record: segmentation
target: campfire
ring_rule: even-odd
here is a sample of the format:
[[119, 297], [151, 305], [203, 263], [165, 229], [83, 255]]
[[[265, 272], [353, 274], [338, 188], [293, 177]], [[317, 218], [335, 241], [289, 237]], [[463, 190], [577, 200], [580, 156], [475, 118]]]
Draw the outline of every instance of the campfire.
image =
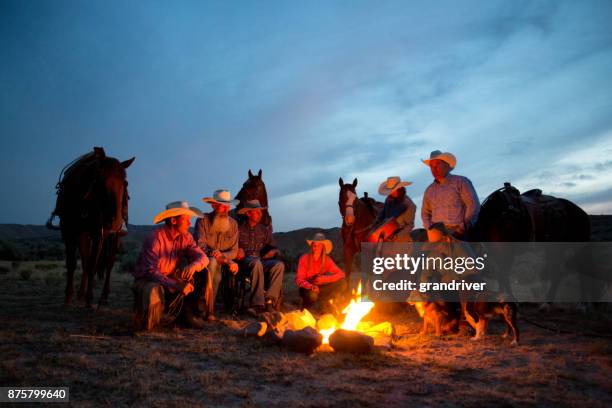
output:
[[378, 324], [368, 321], [361, 321], [373, 308], [375, 303], [361, 299], [361, 283], [359, 283], [357, 290], [353, 291], [350, 302], [342, 311], [339, 320], [333, 314], [324, 314], [317, 320], [307, 309], [281, 314], [280, 320], [266, 323], [254, 323], [246, 327], [244, 332], [246, 336], [266, 337], [274, 343], [282, 344], [285, 348], [295, 351], [310, 353], [317, 349], [321, 351], [330, 350], [363, 353], [372, 351], [377, 340], [386, 341], [391, 341], [394, 329], [391, 323], [386, 321]]
[[[353, 331], [363, 331], [358, 328], [359, 324], [364, 316], [368, 314], [374, 306], [374, 302], [364, 301], [361, 300], [361, 283], [360, 281], [356, 293], [354, 290], [350, 303], [342, 310], [342, 314], [345, 315], [343, 323], [337, 328], [338, 324], [334, 318], [327, 318], [327, 314], [316, 323], [323, 338], [322, 344], [329, 344], [329, 338], [338, 328]], [[327, 324], [329, 320], [331, 324]]]

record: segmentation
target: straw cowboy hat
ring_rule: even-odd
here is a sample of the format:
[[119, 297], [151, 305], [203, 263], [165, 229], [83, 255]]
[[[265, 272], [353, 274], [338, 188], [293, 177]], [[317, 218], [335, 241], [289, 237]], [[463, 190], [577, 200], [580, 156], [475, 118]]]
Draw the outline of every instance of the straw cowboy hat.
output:
[[378, 190], [379, 194], [385, 196], [391, 194], [395, 190], [402, 187], [408, 186], [412, 184], [412, 182], [405, 181], [401, 181], [400, 177], [396, 176], [388, 177], [387, 180], [380, 184]]
[[441, 160], [445, 162], [450, 166], [451, 170], [455, 168], [457, 162], [456, 158], [452, 153], [448, 152], [442, 152], [438, 150], [430, 152], [430, 158], [421, 161], [429, 167], [431, 160]]
[[262, 207], [258, 199], [253, 199], [255, 200], [250, 200], [246, 201], [245, 206], [237, 211], [238, 214], [245, 214], [249, 211], [257, 209], [263, 210], [268, 208], [266, 207]]
[[198, 209], [194, 207], [190, 207], [186, 201], [176, 201], [166, 205], [166, 208], [167, 209], [156, 215], [153, 221], [155, 225], [168, 218], [183, 215], [188, 215], [192, 217], [202, 217], [202, 212]]
[[315, 234], [313, 238], [310, 240], [307, 239], [306, 241], [309, 246], [312, 246], [313, 241], [314, 242], [322, 242], [325, 246], [326, 255], [327, 254], [331, 253], [333, 246], [331, 241], [327, 239], [326, 238], [324, 234], [319, 232]]
[[231, 199], [230, 190], [220, 189], [214, 192], [212, 197], [204, 197], [202, 200], [207, 203], [215, 203], [233, 206], [237, 205], [239, 202], [239, 200]]

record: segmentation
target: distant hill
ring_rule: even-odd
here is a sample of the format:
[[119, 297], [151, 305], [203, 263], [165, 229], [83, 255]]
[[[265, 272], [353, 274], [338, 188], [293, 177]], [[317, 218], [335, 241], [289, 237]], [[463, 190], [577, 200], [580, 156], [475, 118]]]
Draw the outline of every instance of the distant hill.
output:
[[[16, 260], [64, 259], [64, 249], [59, 232], [46, 229], [47, 227], [40, 225], [0, 224], [0, 260]], [[339, 264], [343, 264], [342, 255], [342, 245], [339, 227], [327, 229], [315, 228], [305, 228], [287, 232], [275, 232], [274, 236], [286, 259], [294, 265], [299, 255], [307, 251], [306, 239], [310, 238], [317, 232], [322, 231], [331, 240], [334, 246], [332, 256]], [[125, 252], [131, 253], [130, 257], [133, 261], [134, 256], [148, 232], [156, 227], [152, 225], [128, 225], [129, 234], [124, 240]], [[592, 235], [592, 241], [612, 241], [612, 215], [591, 215]]]

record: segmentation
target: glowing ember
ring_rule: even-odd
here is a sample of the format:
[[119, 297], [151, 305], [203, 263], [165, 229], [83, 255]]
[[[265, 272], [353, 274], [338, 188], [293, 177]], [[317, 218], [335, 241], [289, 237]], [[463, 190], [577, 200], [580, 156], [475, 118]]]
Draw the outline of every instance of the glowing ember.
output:
[[336, 329], [335, 326], [330, 327], [332, 328], [327, 329], [323, 329], [319, 330], [320, 334], [323, 336], [322, 343], [323, 344], [329, 344], [329, 337], [334, 333]]

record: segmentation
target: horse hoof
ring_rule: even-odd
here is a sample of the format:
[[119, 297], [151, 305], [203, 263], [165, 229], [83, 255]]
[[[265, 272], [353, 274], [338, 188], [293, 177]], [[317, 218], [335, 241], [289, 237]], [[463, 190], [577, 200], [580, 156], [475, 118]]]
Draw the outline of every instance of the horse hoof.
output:
[[517, 340], [513, 340], [510, 344], [512, 345], [510, 346], [518, 346], [518, 342]]

